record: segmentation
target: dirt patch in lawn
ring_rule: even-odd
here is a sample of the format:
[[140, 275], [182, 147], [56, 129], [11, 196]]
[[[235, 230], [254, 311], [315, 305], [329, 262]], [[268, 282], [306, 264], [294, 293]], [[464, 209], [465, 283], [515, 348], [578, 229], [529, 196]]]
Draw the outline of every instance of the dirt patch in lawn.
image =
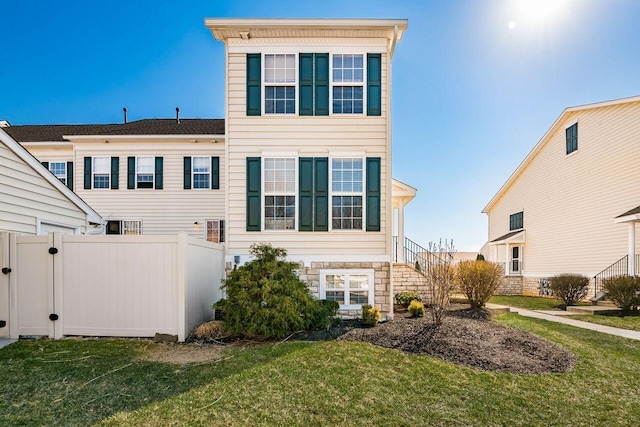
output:
[[205, 345], [194, 343], [178, 343], [174, 344], [164, 343], [152, 343], [143, 350], [138, 356], [141, 360], [153, 362], [181, 364], [206, 362], [223, 358], [222, 351], [229, 347], [218, 345]]
[[366, 342], [388, 348], [399, 349], [408, 353], [435, 356], [454, 363], [489, 371], [509, 372], [519, 374], [535, 374], [568, 372], [574, 369], [577, 361], [576, 356], [560, 346], [531, 333], [506, 326], [491, 320], [492, 312], [488, 310], [477, 310], [458, 308], [449, 311], [441, 326], [436, 327], [428, 313], [425, 317], [413, 319], [399, 313], [394, 320], [379, 324], [375, 327], [366, 327], [359, 322], [343, 322], [330, 330], [304, 334], [301, 338], [311, 340], [333, 339]]

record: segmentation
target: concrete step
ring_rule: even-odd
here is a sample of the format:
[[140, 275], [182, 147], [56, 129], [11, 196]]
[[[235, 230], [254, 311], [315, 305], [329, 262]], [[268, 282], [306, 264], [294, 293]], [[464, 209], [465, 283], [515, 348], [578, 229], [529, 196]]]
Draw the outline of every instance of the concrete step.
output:
[[614, 306], [593, 305], [591, 306], [571, 306], [567, 307], [566, 311], [577, 314], [598, 314], [615, 312], [622, 311]]

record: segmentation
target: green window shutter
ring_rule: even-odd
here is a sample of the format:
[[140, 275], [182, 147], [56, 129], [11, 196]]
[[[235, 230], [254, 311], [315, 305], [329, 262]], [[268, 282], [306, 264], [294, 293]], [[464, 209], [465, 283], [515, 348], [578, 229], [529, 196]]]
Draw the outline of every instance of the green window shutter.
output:
[[328, 158], [314, 158], [314, 165], [315, 176], [314, 183], [314, 231], [328, 231], [329, 213], [329, 206], [328, 202], [329, 198], [328, 178], [329, 174], [328, 170]]
[[45, 161], [40, 163], [47, 169], [49, 169], [49, 162], [48, 162]]
[[575, 124], [566, 129], [566, 154], [570, 154], [578, 149], [578, 125], [576, 122]]
[[315, 78], [314, 82], [315, 90], [315, 110], [314, 114], [317, 116], [324, 116], [329, 115], [329, 53], [315, 53]]
[[135, 167], [136, 161], [135, 157], [128, 157], [127, 160], [127, 189], [135, 189]]
[[159, 190], [164, 188], [163, 187], [163, 157], [155, 157], [155, 189]]
[[246, 112], [247, 116], [261, 116], [261, 54], [247, 54], [246, 73]]
[[261, 231], [261, 157], [247, 157], [246, 164], [246, 231]]
[[92, 187], [92, 158], [90, 157], [84, 157], [84, 189], [91, 189]]
[[369, 53], [367, 56], [367, 115], [372, 116], [381, 116], [381, 54], [373, 54]]
[[111, 189], [118, 189], [119, 187], [119, 157], [111, 157]]
[[74, 162], [71, 161], [67, 162], [67, 186], [73, 191], [74, 186], [73, 185], [73, 175], [74, 177], [73, 163]]
[[300, 157], [299, 162], [299, 231], [313, 231], [313, 158], [304, 158]]
[[220, 174], [219, 157], [215, 156], [211, 158], [211, 188], [214, 189], [219, 189], [220, 187]]
[[380, 189], [381, 183], [381, 162], [379, 157], [366, 157], [366, 231], [380, 231], [380, 220], [381, 198], [381, 193]]
[[299, 53], [299, 115], [304, 116], [309, 116], [313, 115], [313, 82], [314, 78], [313, 65], [313, 58], [314, 54], [310, 53]]
[[191, 157], [187, 156], [185, 156], [183, 160], [184, 185], [183, 186], [184, 189], [191, 189]]

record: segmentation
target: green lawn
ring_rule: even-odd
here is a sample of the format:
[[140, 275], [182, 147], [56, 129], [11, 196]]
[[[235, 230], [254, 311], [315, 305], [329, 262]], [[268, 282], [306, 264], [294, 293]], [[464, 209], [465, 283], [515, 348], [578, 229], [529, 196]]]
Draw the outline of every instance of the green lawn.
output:
[[640, 316], [637, 315], [633, 316], [624, 316], [624, 317], [613, 315], [571, 315], [567, 317], [578, 320], [624, 329], [640, 331]]
[[22, 341], [0, 350], [0, 362], [3, 374], [0, 378], [0, 425], [84, 425], [100, 422], [107, 425], [266, 425], [303, 425], [307, 426], [340, 425], [636, 425], [640, 415], [640, 342], [506, 313], [499, 316], [497, 321], [533, 332], [563, 345], [579, 356], [578, 366], [573, 373], [534, 376], [484, 372], [451, 364], [432, 357], [410, 355], [361, 343], [339, 342], [312, 343], [288, 342], [229, 349], [212, 362], [184, 365], [143, 361], [137, 356], [159, 345], [143, 341], [70, 340], [56, 341]]
[[[563, 310], [562, 305], [558, 299], [554, 298], [533, 297], [525, 296], [509, 296], [495, 295], [488, 301], [492, 303], [511, 306], [531, 310]], [[577, 305], [592, 305], [589, 303], [583, 302]]]

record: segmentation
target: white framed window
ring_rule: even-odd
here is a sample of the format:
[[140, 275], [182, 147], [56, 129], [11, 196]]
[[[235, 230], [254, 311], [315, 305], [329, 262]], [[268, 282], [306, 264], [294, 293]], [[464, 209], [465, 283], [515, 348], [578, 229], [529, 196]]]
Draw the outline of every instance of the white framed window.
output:
[[211, 189], [211, 157], [207, 156], [202, 156], [198, 157], [194, 156], [192, 159], [192, 171], [193, 189]]
[[67, 162], [50, 162], [48, 168], [63, 184], [67, 185]]
[[154, 161], [154, 157], [136, 157], [136, 188], [141, 189], [150, 189], [154, 188], [154, 176], [155, 172]]
[[224, 243], [224, 220], [206, 220], [205, 234], [205, 240], [216, 243]]
[[264, 230], [296, 230], [296, 203], [297, 181], [297, 162], [295, 158], [265, 158], [263, 164], [263, 175], [264, 201], [263, 208]]
[[108, 220], [106, 227], [106, 234], [111, 235], [142, 235], [142, 220]]
[[363, 219], [364, 205], [364, 158], [331, 158], [331, 230], [363, 230], [364, 223]]
[[263, 87], [264, 110], [265, 114], [296, 114], [296, 101], [297, 63], [296, 54], [264, 54]]
[[365, 67], [363, 54], [333, 54], [331, 64], [331, 80], [332, 86], [331, 93], [333, 114], [364, 114], [365, 97], [364, 84]]
[[320, 299], [325, 299], [338, 302], [340, 309], [360, 309], [363, 304], [367, 304], [374, 305], [374, 270], [370, 269], [356, 270], [358, 269], [346, 269], [342, 270], [320, 270], [320, 284], [319, 295]]
[[92, 181], [94, 189], [110, 189], [110, 173], [111, 161], [110, 157], [92, 157]]

